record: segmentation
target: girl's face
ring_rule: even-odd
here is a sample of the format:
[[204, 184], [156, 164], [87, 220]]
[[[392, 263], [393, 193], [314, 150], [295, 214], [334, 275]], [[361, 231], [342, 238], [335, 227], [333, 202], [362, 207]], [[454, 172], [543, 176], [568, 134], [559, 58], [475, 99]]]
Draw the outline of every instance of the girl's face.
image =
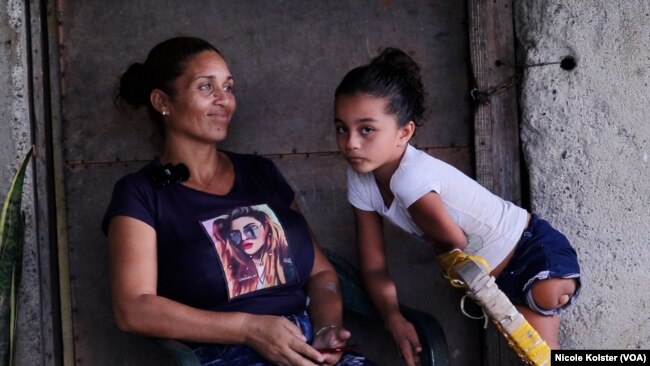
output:
[[213, 51], [204, 51], [187, 60], [185, 73], [176, 79], [174, 85], [175, 95], [171, 97], [166, 95], [162, 109], [170, 113], [165, 119], [166, 138], [199, 140], [211, 143], [223, 140], [226, 136], [228, 126], [236, 107], [236, 100], [232, 93], [233, 79], [225, 60], [217, 53]]
[[228, 234], [228, 241], [233, 245], [239, 248], [247, 254], [252, 256], [256, 254], [264, 245], [266, 231], [263, 224], [259, 221], [252, 217], [245, 216], [233, 220], [231, 224], [231, 230]]
[[405, 147], [413, 132], [411, 123], [404, 127], [398, 126], [396, 115], [386, 113], [387, 99], [364, 94], [351, 96], [347, 95], [339, 95], [335, 102], [335, 118], [336, 138], [338, 147], [344, 157], [355, 171], [359, 173], [370, 173], [387, 166], [397, 166], [400, 160]]

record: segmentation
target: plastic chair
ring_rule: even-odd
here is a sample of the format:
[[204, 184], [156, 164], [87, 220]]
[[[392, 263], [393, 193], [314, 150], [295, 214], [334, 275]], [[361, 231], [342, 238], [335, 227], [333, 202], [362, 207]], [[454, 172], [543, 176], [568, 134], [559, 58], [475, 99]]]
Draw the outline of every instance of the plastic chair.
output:
[[[409, 307], [402, 305], [400, 307], [403, 314], [416, 328], [423, 350], [420, 355], [420, 366], [449, 366], [449, 358], [446, 340], [443, 331], [436, 319], [431, 315]], [[362, 287], [359, 274], [356, 268], [343, 258], [328, 250], [323, 250], [335, 269], [340, 282], [345, 310], [372, 321], [380, 321], [379, 316], [372, 306], [368, 297]], [[200, 362], [189, 347], [183, 343], [175, 340], [155, 338], [151, 340], [172, 356], [179, 366], [200, 366]]]

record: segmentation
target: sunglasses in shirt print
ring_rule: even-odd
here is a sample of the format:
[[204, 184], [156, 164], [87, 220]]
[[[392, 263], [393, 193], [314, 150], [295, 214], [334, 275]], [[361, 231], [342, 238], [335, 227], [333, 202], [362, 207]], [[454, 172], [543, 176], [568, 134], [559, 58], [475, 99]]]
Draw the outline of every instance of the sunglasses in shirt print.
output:
[[260, 232], [260, 226], [254, 223], [250, 223], [240, 230], [234, 230], [230, 231], [227, 235], [227, 240], [232, 244], [237, 246], [241, 245], [242, 241], [248, 239], [258, 239]]

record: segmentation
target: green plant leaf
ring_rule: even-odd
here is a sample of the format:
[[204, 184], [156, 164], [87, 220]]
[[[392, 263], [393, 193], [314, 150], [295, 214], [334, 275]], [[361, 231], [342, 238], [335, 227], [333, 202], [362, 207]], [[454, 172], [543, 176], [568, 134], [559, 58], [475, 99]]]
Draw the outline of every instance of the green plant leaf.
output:
[[0, 215], [0, 361], [2, 365], [12, 365], [15, 342], [16, 321], [18, 297], [21, 276], [24, 242], [24, 217], [21, 209], [24, 177], [29, 160], [33, 153], [33, 146], [25, 156], [11, 184]]

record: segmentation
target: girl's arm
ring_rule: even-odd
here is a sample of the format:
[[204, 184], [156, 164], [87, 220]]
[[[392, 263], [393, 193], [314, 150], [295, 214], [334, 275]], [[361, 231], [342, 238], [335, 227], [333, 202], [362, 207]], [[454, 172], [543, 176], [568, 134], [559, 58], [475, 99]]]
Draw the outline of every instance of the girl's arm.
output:
[[410, 214], [414, 221], [424, 233], [426, 237], [432, 241], [433, 247], [436, 253], [446, 252], [457, 248], [464, 249], [467, 245], [467, 237], [460, 227], [455, 223], [445, 207], [440, 196], [435, 192], [429, 192], [419, 199], [408, 208]]
[[354, 208], [356, 224], [357, 245], [362, 277], [364, 286], [387, 329], [389, 330], [408, 366], [416, 365], [419, 361], [418, 354], [422, 349], [413, 325], [404, 318], [400, 311], [396, 287], [388, 272], [384, 246], [382, 218], [375, 212], [364, 211]]
[[364, 211], [354, 208], [356, 224], [356, 238], [360, 268], [364, 285], [369, 295], [382, 319], [386, 323], [395, 314], [399, 314], [399, 306], [396, 288], [388, 273], [384, 244], [383, 233], [383, 225], [381, 217], [375, 212]]
[[121, 330], [146, 336], [178, 339], [197, 342], [230, 344], [243, 343], [250, 345], [267, 358], [280, 363], [294, 363], [298, 365], [315, 365], [306, 359], [321, 360], [322, 356], [307, 344], [297, 326], [285, 318], [273, 316], [262, 316], [238, 312], [226, 313], [197, 309], [157, 295], [157, 263], [156, 234], [153, 228], [143, 222], [133, 218], [122, 216], [117, 216], [111, 219], [108, 234], [112, 300], [114, 316], [117, 325]]

